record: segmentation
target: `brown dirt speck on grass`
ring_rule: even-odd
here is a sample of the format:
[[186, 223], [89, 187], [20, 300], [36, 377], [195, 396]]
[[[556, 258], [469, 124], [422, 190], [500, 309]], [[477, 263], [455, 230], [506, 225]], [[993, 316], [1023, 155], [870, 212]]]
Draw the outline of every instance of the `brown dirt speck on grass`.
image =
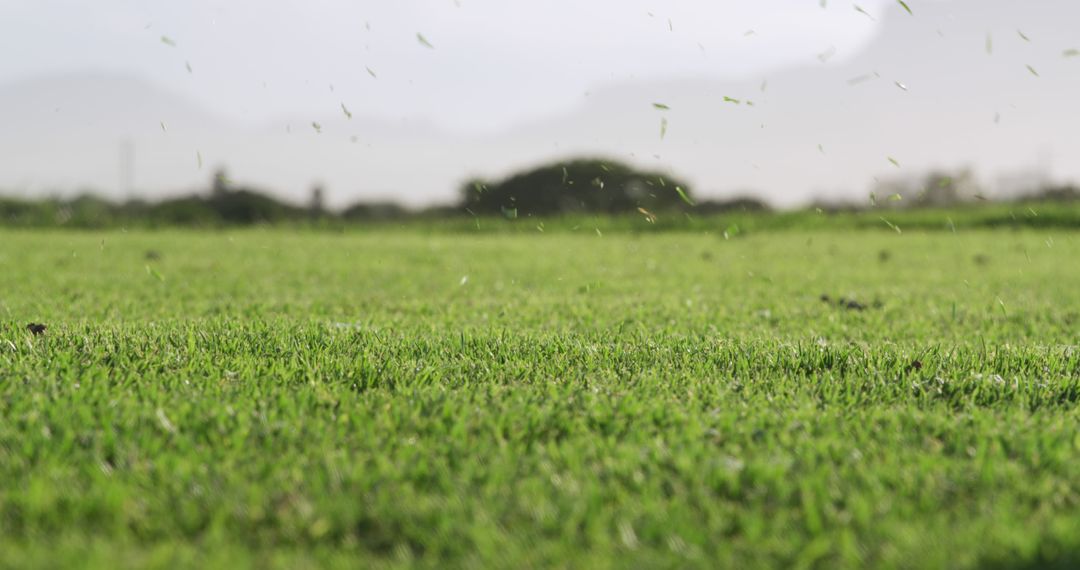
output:
[[880, 308], [884, 305], [879, 301], [875, 301], [871, 306], [852, 298], [841, 297], [834, 299], [827, 294], [823, 294], [818, 298], [823, 302], [834, 305], [839, 308], [857, 311], [863, 311], [872, 308]]

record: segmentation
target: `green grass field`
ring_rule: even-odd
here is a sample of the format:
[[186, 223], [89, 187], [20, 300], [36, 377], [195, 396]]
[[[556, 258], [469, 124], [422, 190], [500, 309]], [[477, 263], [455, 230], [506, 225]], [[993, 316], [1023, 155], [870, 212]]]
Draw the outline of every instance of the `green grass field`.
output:
[[[727, 240], [715, 233], [638, 233], [564, 229], [539, 233], [478, 233], [392, 229], [343, 233], [285, 230], [124, 232], [0, 231], [0, 567], [344, 566], [507, 567], [1076, 568], [1080, 563], [1080, 232], [1059, 228], [938, 231], [832, 230], [745, 232]], [[41, 336], [25, 330], [30, 321], [49, 326]]]

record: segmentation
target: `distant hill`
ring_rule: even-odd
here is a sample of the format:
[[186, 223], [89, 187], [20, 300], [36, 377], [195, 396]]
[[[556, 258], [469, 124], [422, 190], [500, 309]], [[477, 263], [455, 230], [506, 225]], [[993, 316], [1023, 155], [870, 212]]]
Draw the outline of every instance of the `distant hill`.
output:
[[[461, 140], [442, 134], [429, 125], [405, 121], [371, 120], [358, 116], [351, 120], [343, 114], [331, 117], [283, 119], [272, 125], [244, 125], [227, 121], [195, 103], [140, 79], [113, 75], [77, 75], [34, 79], [0, 86], [0, 155], [0, 192], [33, 195], [56, 192], [70, 196], [88, 189], [111, 198], [127, 198], [123, 170], [126, 152], [132, 154], [135, 195], [151, 199], [184, 193], [202, 186], [214, 167], [228, 167], [238, 182], [273, 189], [280, 197], [296, 201], [306, 199], [310, 186], [323, 180], [331, 184], [331, 202], [341, 205], [358, 197], [396, 199], [419, 205], [444, 190], [447, 198], [453, 197], [460, 164], [454, 157], [441, 158], [441, 149], [459, 149]], [[425, 189], [417, 199], [392, 190], [418, 187]]]
[[226, 121], [194, 103], [138, 78], [119, 75], [88, 74], [80, 75], [43, 77], [0, 86], [0, 107], [5, 127], [5, 139], [16, 137], [20, 140], [30, 142], [45, 141], [56, 142], [56, 138], [85, 136], [96, 140], [103, 137], [135, 137], [162, 134], [161, 123], [165, 123], [167, 128], [184, 132], [215, 131], [228, 126]]

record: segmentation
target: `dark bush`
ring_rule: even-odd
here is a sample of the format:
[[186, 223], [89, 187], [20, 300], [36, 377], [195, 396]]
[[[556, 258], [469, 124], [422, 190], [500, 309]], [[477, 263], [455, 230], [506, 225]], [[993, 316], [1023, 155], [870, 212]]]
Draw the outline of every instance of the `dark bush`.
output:
[[1038, 201], [1069, 202], [1080, 200], [1080, 188], [1070, 185], [1054, 186], [1043, 189], [1025, 198]]
[[698, 202], [694, 210], [696, 214], [704, 215], [737, 212], [767, 212], [772, 210], [766, 202], [758, 199], [747, 197], [738, 197], [726, 200], [711, 200]]
[[341, 213], [341, 217], [347, 221], [365, 221], [388, 220], [400, 219], [408, 216], [409, 212], [401, 205], [391, 202], [375, 202], [365, 203], [364, 202], [354, 204], [348, 207]]
[[241, 225], [259, 223], [270, 223], [307, 218], [308, 210], [287, 204], [253, 190], [241, 189], [212, 196], [207, 202], [224, 223]]
[[221, 222], [221, 218], [209, 204], [206, 198], [199, 196], [186, 196], [165, 200], [148, 207], [145, 214], [146, 219], [156, 224], [169, 225], [194, 225], [207, 226], [216, 225]]
[[658, 211], [689, 208], [690, 190], [686, 184], [662, 173], [641, 171], [617, 161], [600, 159], [583, 159], [548, 164], [510, 177], [499, 182], [469, 181], [462, 187], [463, 207], [474, 214], [500, 214], [510, 217], [533, 215], [551, 215], [581, 212], [611, 214], [635, 211], [639, 208]]

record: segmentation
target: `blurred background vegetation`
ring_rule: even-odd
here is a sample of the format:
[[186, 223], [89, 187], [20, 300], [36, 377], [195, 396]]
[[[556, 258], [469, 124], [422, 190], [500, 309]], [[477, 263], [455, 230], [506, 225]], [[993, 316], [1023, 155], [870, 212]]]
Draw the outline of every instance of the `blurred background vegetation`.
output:
[[729, 237], [748, 230], [825, 227], [844, 228], [877, 227], [901, 231], [905, 228], [954, 230], [958, 227], [1080, 227], [1080, 188], [1073, 186], [1034, 187], [1004, 202], [985, 198], [970, 172], [931, 172], [918, 179], [879, 181], [864, 202], [816, 202], [801, 210], [775, 211], [770, 205], [749, 195], [722, 200], [697, 200], [691, 187], [674, 175], [639, 170], [618, 161], [599, 158], [582, 158], [546, 164], [496, 180], [469, 180], [460, 187], [460, 202], [414, 210], [393, 202], [359, 202], [336, 211], [325, 207], [322, 187], [312, 187], [308, 204], [294, 204], [276, 198], [266, 190], [234, 184], [223, 169], [214, 174], [206, 191], [153, 202], [135, 199], [123, 202], [108, 201], [89, 191], [73, 198], [20, 199], [0, 196], [0, 226], [94, 228], [223, 227], [265, 224], [322, 227], [383, 226], [417, 220], [436, 228], [469, 230], [542, 231], [559, 228], [609, 230], [716, 230]]

